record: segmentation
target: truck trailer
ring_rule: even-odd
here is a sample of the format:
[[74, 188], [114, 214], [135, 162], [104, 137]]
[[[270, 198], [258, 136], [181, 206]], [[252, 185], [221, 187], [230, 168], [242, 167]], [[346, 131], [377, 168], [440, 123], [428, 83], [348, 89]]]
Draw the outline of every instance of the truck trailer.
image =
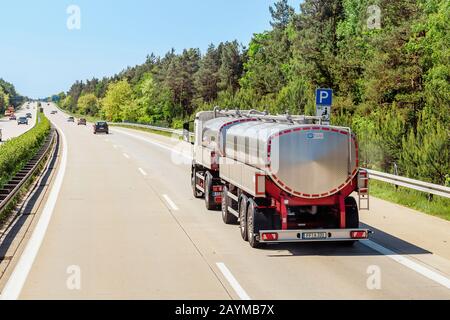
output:
[[[351, 245], [360, 240], [368, 239], [371, 231], [360, 227], [358, 210], [369, 209], [368, 173], [359, 167], [357, 138], [350, 128], [324, 125], [320, 117], [284, 115], [271, 115], [266, 112], [216, 109], [212, 111], [201, 112], [196, 115], [191, 180], [194, 198], [204, 198], [207, 210], [221, 210], [224, 224], [239, 224], [241, 237], [255, 249], [267, 243], [312, 242], [330, 241]], [[352, 195], [358, 196], [358, 202]]]
[[5, 111], [4, 115], [6, 116], [4, 117], [9, 117], [13, 115], [14, 115], [15, 111], [15, 108], [12, 106], [8, 107]]

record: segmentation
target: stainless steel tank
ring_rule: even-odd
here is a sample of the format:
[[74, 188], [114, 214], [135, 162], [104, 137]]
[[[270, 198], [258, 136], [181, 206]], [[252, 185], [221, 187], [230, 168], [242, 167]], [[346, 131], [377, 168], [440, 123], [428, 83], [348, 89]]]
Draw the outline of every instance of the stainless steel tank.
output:
[[284, 123], [260, 121], [238, 123], [227, 128], [226, 132], [223, 156], [258, 168], [266, 172], [279, 187], [292, 195], [308, 198], [316, 198], [325, 197], [336, 193], [345, 187], [357, 173], [357, 146], [356, 139], [349, 129], [338, 127], [315, 125], [299, 125]]
[[226, 139], [227, 131], [232, 127], [236, 125], [251, 121], [252, 122], [256, 121], [256, 119], [246, 118], [219, 117], [218, 117], [202, 123], [201, 131], [201, 144], [202, 146], [220, 153], [222, 156], [225, 151]]

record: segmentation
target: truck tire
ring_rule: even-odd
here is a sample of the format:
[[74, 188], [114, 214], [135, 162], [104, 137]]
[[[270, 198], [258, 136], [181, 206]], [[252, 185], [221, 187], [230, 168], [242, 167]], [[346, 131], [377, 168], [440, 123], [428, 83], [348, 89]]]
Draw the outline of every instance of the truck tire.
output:
[[208, 210], [218, 210], [219, 208], [217, 204], [215, 202], [213, 195], [213, 178], [211, 174], [212, 173], [207, 172], [205, 175], [205, 188], [204, 186], [205, 192], [205, 205]]
[[239, 214], [240, 230], [241, 236], [244, 241], [248, 241], [247, 224], [247, 212], [248, 198], [244, 195], [242, 195], [240, 200], [239, 207]]
[[[349, 229], [357, 229], [360, 227], [359, 216], [359, 212], [356, 200], [352, 197], [349, 197], [345, 199], [346, 212], [346, 228]], [[359, 241], [344, 241], [340, 243], [342, 244], [342, 245], [350, 247]]]
[[346, 210], [346, 228], [359, 228], [360, 224], [359, 217], [359, 213], [357, 203], [354, 197], [349, 197], [345, 200]]
[[228, 211], [228, 206], [230, 206], [230, 199], [228, 196], [228, 189], [225, 185], [223, 188], [222, 203], [222, 218], [224, 223], [227, 224], [236, 224], [238, 218]]
[[252, 248], [260, 248], [264, 245], [256, 238], [260, 230], [264, 230], [264, 225], [266, 222], [265, 215], [258, 209], [257, 205], [253, 199], [250, 198], [247, 210], [247, 228], [248, 242]]
[[197, 169], [193, 165], [191, 176], [192, 174], [191, 181], [193, 193], [193, 196], [198, 199], [203, 198], [204, 195], [202, 191], [197, 190], [196, 185], [196, 181]]

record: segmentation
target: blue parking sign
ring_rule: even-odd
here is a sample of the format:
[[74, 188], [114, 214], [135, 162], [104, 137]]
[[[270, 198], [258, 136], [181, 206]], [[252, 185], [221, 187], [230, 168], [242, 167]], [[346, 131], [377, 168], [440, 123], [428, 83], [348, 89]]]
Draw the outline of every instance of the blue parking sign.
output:
[[316, 92], [316, 105], [319, 106], [332, 106], [333, 98], [333, 90], [331, 89], [317, 89]]

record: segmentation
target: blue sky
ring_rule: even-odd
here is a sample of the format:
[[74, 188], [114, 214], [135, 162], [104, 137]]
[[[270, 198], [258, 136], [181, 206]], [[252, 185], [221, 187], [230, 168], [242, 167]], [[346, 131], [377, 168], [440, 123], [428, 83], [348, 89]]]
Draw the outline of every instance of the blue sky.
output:
[[[43, 97], [62, 91], [66, 91], [75, 80], [82, 80], [94, 77], [110, 76], [128, 66], [132, 66], [143, 62], [147, 54], [153, 52], [161, 56], [173, 47], [178, 51], [191, 47], [197, 47], [204, 51], [210, 43], [236, 39], [246, 46], [255, 32], [261, 32], [270, 28], [270, 18], [269, 7], [276, 0], [113, 0], [74, 0], [70, 1], [52, 0], [15, 0], [0, 4], [0, 77], [14, 84], [20, 93], [32, 97]], [[81, 10], [81, 30], [71, 30], [67, 29], [67, 20], [69, 16], [66, 12], [69, 5], [77, 5]], [[290, 0], [291, 5], [298, 11], [300, 0]]]

